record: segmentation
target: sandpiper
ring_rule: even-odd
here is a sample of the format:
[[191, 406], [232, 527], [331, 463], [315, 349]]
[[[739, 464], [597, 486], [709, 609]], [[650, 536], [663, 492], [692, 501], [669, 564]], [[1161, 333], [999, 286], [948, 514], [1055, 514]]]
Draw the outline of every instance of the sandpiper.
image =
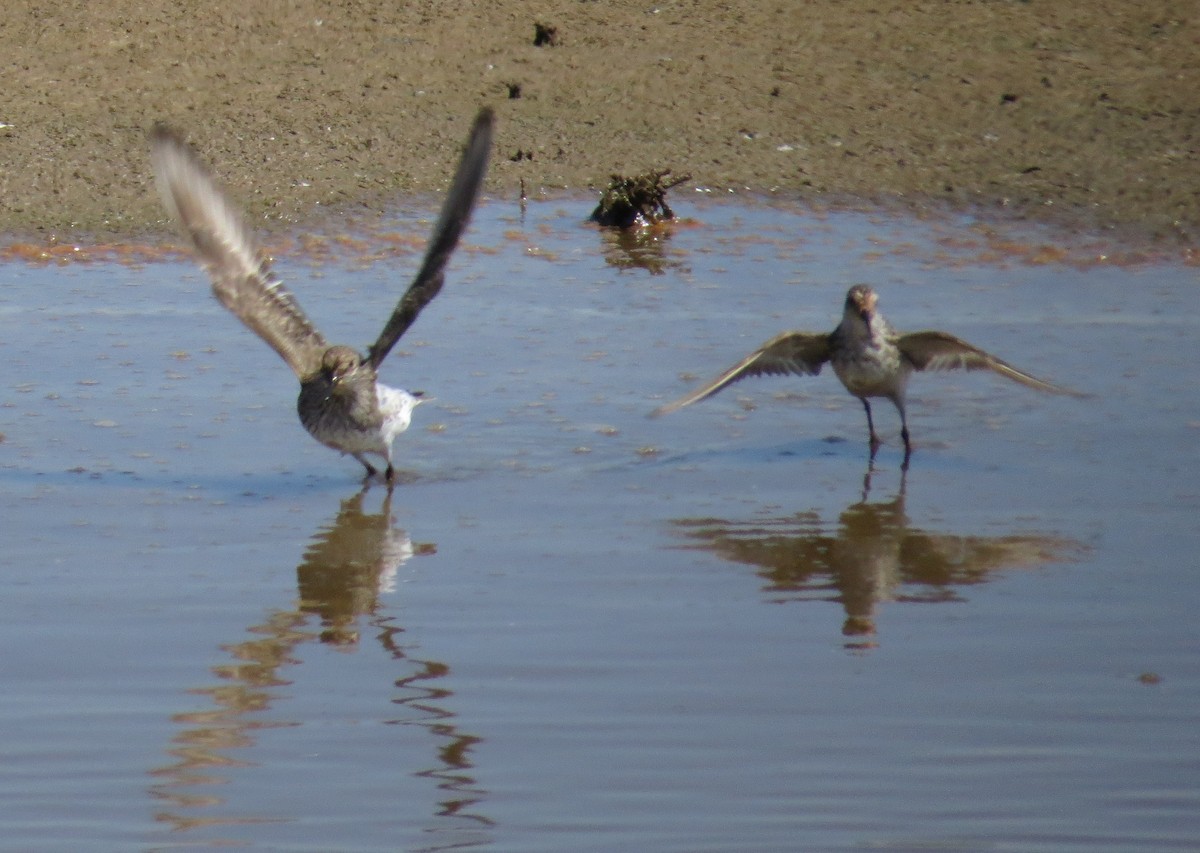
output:
[[395, 477], [391, 448], [394, 438], [408, 428], [412, 413], [423, 397], [378, 383], [376, 371], [389, 352], [443, 285], [445, 267], [467, 225], [487, 168], [493, 125], [492, 111], [485, 109], [478, 113], [419, 271], [365, 357], [349, 346], [330, 346], [300, 308], [292, 293], [271, 272], [269, 260], [196, 153], [172, 130], [159, 123], [151, 133], [152, 159], [160, 192], [168, 212], [181, 223], [211, 279], [214, 296], [286, 360], [301, 384], [297, 407], [301, 423], [317, 441], [359, 460], [371, 479], [378, 471], [364, 456], [372, 453], [386, 461], [385, 480], [391, 488]]
[[841, 322], [833, 332], [827, 334], [796, 331], [783, 332], [709, 382], [681, 398], [656, 409], [651, 416], [663, 415], [712, 396], [734, 382], [749, 376], [794, 374], [818, 375], [826, 362], [831, 363], [835, 374], [849, 392], [861, 400], [867, 416], [872, 461], [881, 443], [874, 428], [869, 398], [880, 397], [890, 400], [900, 413], [905, 454], [903, 466], [907, 467], [912, 450], [907, 424], [905, 401], [908, 381], [913, 371], [937, 371], [953, 369], [989, 370], [1027, 386], [1045, 392], [1081, 397], [1088, 396], [1041, 380], [948, 333], [930, 330], [899, 335], [876, 309], [877, 295], [869, 285], [857, 284], [848, 290]]

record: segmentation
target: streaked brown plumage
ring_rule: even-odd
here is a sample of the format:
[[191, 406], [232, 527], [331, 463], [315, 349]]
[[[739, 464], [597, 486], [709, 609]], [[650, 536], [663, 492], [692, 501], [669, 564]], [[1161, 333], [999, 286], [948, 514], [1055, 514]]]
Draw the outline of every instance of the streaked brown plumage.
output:
[[255, 238], [193, 150], [175, 132], [160, 123], [151, 131], [151, 150], [158, 186], [168, 212], [180, 222], [210, 277], [215, 297], [278, 353], [301, 380], [297, 408], [302, 424], [319, 442], [356, 458], [372, 477], [376, 472], [363, 454], [375, 454], [387, 461], [385, 477], [389, 485], [395, 480], [390, 444], [409, 425], [412, 410], [421, 400], [420, 396], [379, 384], [376, 371], [396, 343], [443, 286], [445, 267], [466, 227], [486, 171], [493, 128], [492, 111], [485, 109], [478, 114], [419, 271], [365, 357], [348, 346], [330, 346], [272, 271]]
[[906, 466], [911, 452], [905, 405], [907, 384], [913, 371], [988, 370], [1032, 388], [1051, 393], [1082, 397], [1086, 396], [1035, 377], [948, 333], [930, 330], [899, 335], [876, 309], [877, 295], [867, 284], [851, 286], [846, 298], [842, 320], [835, 330], [828, 334], [792, 331], [780, 334], [706, 384], [688, 394], [653, 411], [652, 416], [667, 414], [716, 394], [729, 385], [749, 376], [794, 374], [817, 375], [828, 361], [846, 389], [862, 401], [868, 421], [871, 458], [881, 444], [874, 428], [869, 398], [882, 397], [890, 400], [900, 413]]

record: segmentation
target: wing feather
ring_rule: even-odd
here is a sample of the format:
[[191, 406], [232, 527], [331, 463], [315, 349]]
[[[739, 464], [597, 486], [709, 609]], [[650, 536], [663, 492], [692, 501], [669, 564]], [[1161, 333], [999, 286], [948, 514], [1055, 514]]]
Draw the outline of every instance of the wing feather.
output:
[[327, 344], [318, 330], [312, 325], [292, 295], [271, 272], [269, 262], [236, 210], [232, 207], [194, 151], [174, 131], [159, 123], [151, 133], [151, 155], [160, 194], [167, 211], [180, 222], [210, 277], [214, 296], [276, 351], [302, 380], [316, 371]]
[[368, 362], [377, 369], [396, 343], [417, 318], [421, 311], [438, 293], [443, 286], [445, 268], [468, 223], [486, 172], [491, 145], [494, 120], [492, 110], [484, 108], [476, 117], [470, 135], [428, 246], [420, 270], [399, 302], [377, 340], [369, 349]]
[[970, 371], [988, 370], [1031, 388], [1046, 392], [1083, 398], [1087, 395], [1045, 381], [1022, 371], [995, 356], [948, 333], [936, 331], [923, 331], [901, 335], [897, 344], [905, 358], [919, 371], [939, 371], [959, 369]]
[[830, 355], [830, 334], [823, 334], [793, 331], [780, 334], [709, 382], [686, 395], [651, 412], [652, 417], [664, 415], [714, 395], [729, 385], [750, 376], [795, 374], [800, 375], [818, 375]]

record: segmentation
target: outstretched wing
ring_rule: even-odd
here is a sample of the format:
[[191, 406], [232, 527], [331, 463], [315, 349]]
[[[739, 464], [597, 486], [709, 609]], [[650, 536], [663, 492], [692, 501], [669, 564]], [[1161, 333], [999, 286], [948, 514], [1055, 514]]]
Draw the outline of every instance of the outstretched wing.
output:
[[801, 375], [817, 375], [830, 356], [830, 335], [794, 331], [782, 333], [708, 383], [679, 399], [660, 407], [651, 413], [651, 418], [664, 415], [714, 395], [729, 385], [749, 376], [794, 374]]
[[159, 123], [151, 133], [151, 155], [160, 194], [169, 213], [178, 220], [191, 240], [211, 280], [215, 297], [273, 348], [301, 379], [319, 370], [321, 355], [328, 345], [303, 312], [292, 295], [272, 273], [268, 261], [238, 213], [234, 210], [194, 151], [174, 131]]
[[1087, 395], [1039, 379], [1016, 368], [1002, 360], [950, 334], [937, 331], [924, 331], [901, 335], [897, 344], [902, 354], [918, 371], [938, 371], [958, 369], [969, 370], [990, 370], [1002, 376], [1032, 388], [1046, 392], [1083, 398]]
[[368, 351], [368, 362], [377, 369], [395, 344], [417, 318], [422, 309], [437, 295], [443, 285], [445, 267], [467, 225], [486, 171], [492, 139], [493, 112], [485, 108], [477, 115], [460, 162], [429, 243], [421, 268], [400, 301], [379, 337]]

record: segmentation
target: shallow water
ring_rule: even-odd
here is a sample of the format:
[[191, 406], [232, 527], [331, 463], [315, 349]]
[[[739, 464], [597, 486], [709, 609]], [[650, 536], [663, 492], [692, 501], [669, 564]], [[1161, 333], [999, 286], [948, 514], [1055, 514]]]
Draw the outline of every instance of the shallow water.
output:
[[[689, 219], [665, 239], [626, 246], [584, 224], [587, 202], [485, 203], [444, 290], [384, 367], [384, 380], [434, 395], [396, 446], [403, 486], [361, 493], [358, 465], [315, 444], [298, 425], [288, 368], [217, 305], [193, 263], [0, 266], [0, 503], [8, 542], [0, 561], [3, 670], [0, 823], [7, 849], [504, 850], [1193, 850], [1200, 839], [1200, 667], [1197, 654], [1200, 407], [1194, 358], [1200, 309], [1195, 269], [1168, 258], [1099, 263], [1100, 240], [1063, 252], [1053, 236], [957, 220], [909, 221], [885, 215], [687, 200], [676, 208]], [[831, 377], [750, 380], [662, 420], [644, 415], [787, 328], [831, 329], [852, 281], [875, 284], [882, 309], [899, 329], [943, 328], [1093, 399], [1054, 398], [981, 374], [917, 376], [910, 391], [913, 466], [903, 477], [895, 411], [875, 406], [885, 443], [868, 483], [864, 413]], [[281, 255], [280, 271], [330, 340], [368, 344], [413, 270], [428, 211], [408, 211], [364, 242], [297, 240], [318, 263]]]

